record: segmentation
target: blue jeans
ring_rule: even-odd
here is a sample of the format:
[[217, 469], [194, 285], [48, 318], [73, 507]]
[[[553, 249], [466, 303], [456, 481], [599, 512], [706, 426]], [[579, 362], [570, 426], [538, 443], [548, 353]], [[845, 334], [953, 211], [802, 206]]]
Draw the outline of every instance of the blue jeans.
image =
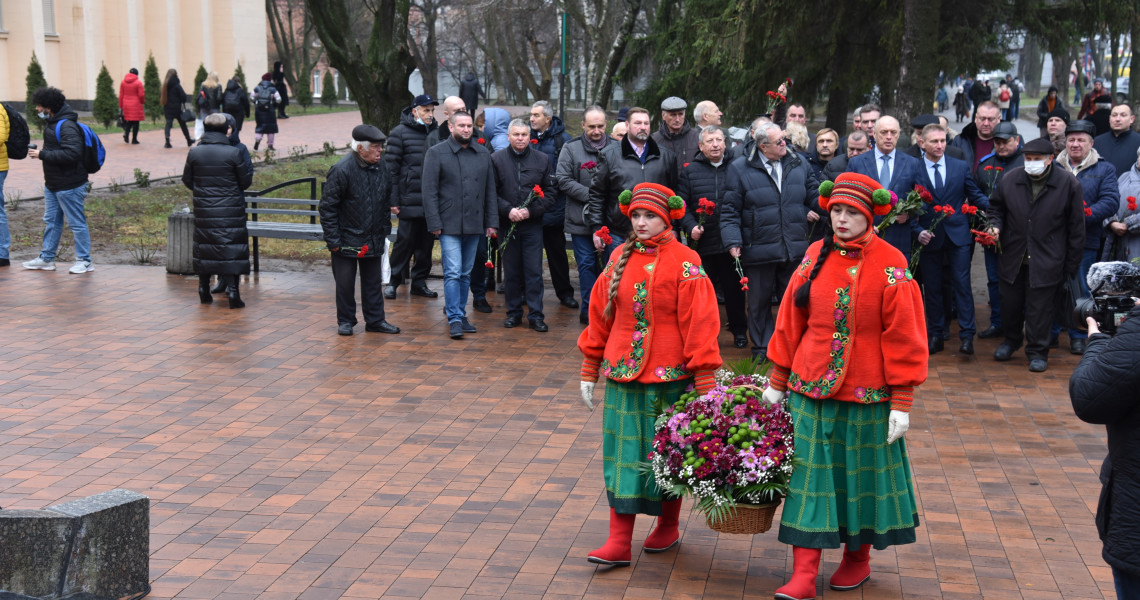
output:
[[1117, 596], [1118, 600], [1140, 600], [1140, 580], [1119, 569], [1112, 568]]
[[466, 308], [470, 285], [470, 275], [478, 244], [485, 237], [476, 234], [456, 235], [440, 235], [441, 259], [444, 276], [445, 313], [449, 323], [461, 320], [466, 316]]
[[3, 184], [9, 171], [0, 171], [0, 259], [5, 259], [9, 258], [10, 241], [10, 235], [4, 201]]
[[1001, 329], [1002, 325], [1001, 316], [1001, 309], [998, 258], [997, 252], [993, 249], [989, 247], [985, 247], [983, 251], [987, 277], [988, 301], [990, 309], [990, 324], [997, 329]]
[[572, 234], [571, 237], [573, 250], [579, 276], [579, 284], [582, 298], [581, 307], [581, 314], [588, 314], [591, 292], [598, 276], [597, 253], [593, 244], [592, 235], [582, 235]]
[[75, 251], [77, 259], [83, 261], [90, 261], [90, 238], [84, 211], [84, 205], [87, 192], [86, 182], [77, 188], [53, 192], [44, 187], [44, 217], [45, 228], [40, 259], [52, 263], [56, 257], [66, 217], [67, 225], [73, 234]]

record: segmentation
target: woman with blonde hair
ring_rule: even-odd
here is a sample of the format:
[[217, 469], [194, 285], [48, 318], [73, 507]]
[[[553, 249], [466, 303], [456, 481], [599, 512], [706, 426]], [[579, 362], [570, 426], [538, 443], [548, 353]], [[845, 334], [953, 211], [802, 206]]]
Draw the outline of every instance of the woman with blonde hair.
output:
[[166, 121], [165, 126], [165, 148], [171, 148], [170, 139], [170, 133], [173, 122], [177, 120], [189, 147], [193, 145], [193, 140], [190, 136], [185, 120], [182, 115], [187, 96], [180, 82], [176, 69], [170, 68], [166, 73], [160, 95], [160, 104], [163, 108]]
[[198, 110], [198, 118], [195, 123], [195, 139], [200, 139], [204, 131], [204, 121], [207, 116], [221, 112], [223, 97], [223, 89], [220, 84], [219, 77], [216, 71], [211, 71], [203, 82], [195, 99], [195, 104]]

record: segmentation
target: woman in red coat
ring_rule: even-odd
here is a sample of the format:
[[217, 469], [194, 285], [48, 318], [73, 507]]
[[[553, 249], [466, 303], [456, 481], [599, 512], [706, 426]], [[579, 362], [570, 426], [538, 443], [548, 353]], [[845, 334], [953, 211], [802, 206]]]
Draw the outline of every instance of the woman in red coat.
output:
[[124, 78], [120, 85], [119, 96], [119, 104], [122, 115], [124, 130], [124, 143], [138, 144], [137, 136], [139, 129], [139, 122], [145, 118], [144, 108], [145, 100], [145, 91], [143, 83], [139, 80], [137, 68], [131, 68], [129, 72]]
[[848, 172], [837, 177], [834, 186], [820, 185], [820, 204], [829, 214], [824, 240], [812, 243], [786, 289], [767, 356], [773, 365], [764, 399], [779, 403], [787, 392], [795, 433], [796, 463], [782, 515], [779, 539], [793, 546], [794, 576], [774, 594], [778, 600], [805, 600], [816, 597], [816, 581], [822, 549], [846, 546], [840, 565], [828, 582], [833, 590], [852, 590], [870, 578], [870, 549], [915, 542], [918, 514], [904, 437], [915, 387], [926, 381], [928, 357], [921, 291], [907, 268], [907, 257], [875, 234], [873, 216], [890, 211], [890, 195], [872, 178]]

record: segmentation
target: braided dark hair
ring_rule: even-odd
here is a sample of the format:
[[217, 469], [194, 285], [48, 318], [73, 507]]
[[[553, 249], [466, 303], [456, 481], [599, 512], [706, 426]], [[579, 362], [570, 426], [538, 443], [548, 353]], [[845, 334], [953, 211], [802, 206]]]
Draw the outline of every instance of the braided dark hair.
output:
[[833, 233], [829, 213], [820, 218], [823, 222], [823, 242], [815, 264], [812, 268], [808, 277], [808, 281], [803, 284], [796, 292], [794, 298], [795, 307], [804, 308], [809, 305], [812, 281], [816, 278], [824, 262], [834, 247]]

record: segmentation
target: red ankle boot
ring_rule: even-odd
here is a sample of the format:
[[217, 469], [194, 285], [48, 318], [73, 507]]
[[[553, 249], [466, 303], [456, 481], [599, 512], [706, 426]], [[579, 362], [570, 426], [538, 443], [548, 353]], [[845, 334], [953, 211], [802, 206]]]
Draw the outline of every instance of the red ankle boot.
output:
[[588, 561], [593, 563], [616, 566], [629, 566], [631, 561], [631, 553], [632, 537], [636, 516], [632, 514], [618, 514], [611, 507], [610, 520], [610, 532], [608, 540], [604, 546], [588, 554]]
[[789, 582], [775, 592], [775, 599], [780, 600], [813, 600], [816, 595], [816, 580], [821, 554], [821, 549], [811, 548], [793, 547], [793, 566], [794, 572]]
[[679, 515], [682, 503], [681, 499], [662, 502], [662, 514], [658, 519], [654, 529], [644, 542], [643, 549], [649, 553], [658, 553], [667, 551], [679, 542]]
[[851, 545], [846, 546], [840, 565], [833, 575], [830, 580], [830, 587], [835, 590], [844, 591], [856, 589], [870, 578], [869, 557], [871, 544], [864, 544], [851, 551]]

